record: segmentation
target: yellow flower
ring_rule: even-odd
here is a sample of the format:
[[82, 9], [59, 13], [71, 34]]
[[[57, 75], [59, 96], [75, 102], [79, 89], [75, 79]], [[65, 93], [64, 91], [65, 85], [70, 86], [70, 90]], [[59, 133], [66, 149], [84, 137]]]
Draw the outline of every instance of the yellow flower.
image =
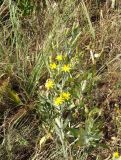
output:
[[69, 65], [65, 65], [62, 67], [62, 71], [66, 72], [70, 72], [71, 67]]
[[50, 66], [51, 69], [53, 70], [57, 68], [57, 67], [56, 63], [51, 63]]
[[62, 61], [63, 58], [62, 55], [57, 55], [56, 58], [56, 60], [61, 61]]
[[48, 79], [45, 84], [46, 89], [48, 89], [48, 90], [53, 88], [54, 86], [54, 81], [50, 79]]
[[119, 158], [120, 157], [118, 152], [114, 152], [113, 155], [113, 159]]
[[63, 104], [64, 100], [60, 95], [58, 98], [57, 96], [54, 100], [54, 105], [58, 106], [62, 104]]
[[69, 100], [71, 95], [70, 94], [69, 92], [63, 92], [59, 95], [65, 100]]

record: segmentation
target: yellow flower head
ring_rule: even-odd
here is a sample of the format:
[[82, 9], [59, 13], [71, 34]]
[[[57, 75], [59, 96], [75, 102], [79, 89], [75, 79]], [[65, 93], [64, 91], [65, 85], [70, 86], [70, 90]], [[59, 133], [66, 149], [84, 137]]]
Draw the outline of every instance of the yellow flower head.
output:
[[69, 65], [65, 65], [62, 67], [62, 71], [65, 72], [70, 72], [71, 68]]
[[57, 55], [56, 58], [56, 60], [61, 61], [62, 61], [63, 58], [62, 55]]
[[48, 89], [48, 90], [53, 88], [54, 86], [54, 81], [50, 79], [48, 79], [45, 84], [46, 89]]
[[69, 100], [71, 95], [70, 94], [69, 92], [63, 92], [59, 95], [65, 100]]
[[118, 152], [114, 152], [113, 155], [113, 159], [119, 158], [119, 153]]
[[54, 105], [58, 106], [63, 104], [64, 100], [60, 95], [58, 98], [57, 96], [54, 100]]
[[51, 69], [53, 70], [57, 68], [57, 67], [56, 63], [51, 63], [50, 66]]

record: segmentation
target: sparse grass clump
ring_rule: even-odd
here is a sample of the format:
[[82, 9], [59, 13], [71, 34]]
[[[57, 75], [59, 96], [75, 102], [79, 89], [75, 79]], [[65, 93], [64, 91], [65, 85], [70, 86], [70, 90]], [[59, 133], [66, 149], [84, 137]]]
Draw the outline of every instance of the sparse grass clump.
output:
[[120, 52], [121, 48], [120, 25], [121, 19], [120, 15], [121, 9], [120, 2], [112, 0], [111, 1], [101, 0], [96, 1], [92, 0], [88, 1], [68, 0], [56, 1], [42, 0], [38, 1], [18, 0], [3, 0], [0, 4], [0, 95], [0, 159], [3, 160], [64, 160], [104, 160], [109, 159], [116, 160], [120, 160], [121, 150], [121, 132], [121, 112], [120, 104], [121, 93]]

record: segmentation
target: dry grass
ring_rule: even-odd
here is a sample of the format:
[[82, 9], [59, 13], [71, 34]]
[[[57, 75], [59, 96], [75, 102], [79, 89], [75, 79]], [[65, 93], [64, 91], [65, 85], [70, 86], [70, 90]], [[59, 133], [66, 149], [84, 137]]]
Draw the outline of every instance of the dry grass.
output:
[[[117, 150], [121, 152], [120, 144], [121, 134], [120, 135], [121, 126], [120, 122], [121, 118], [121, 72], [120, 74], [121, 66], [120, 64], [121, 38], [120, 34], [121, 30], [121, 6], [120, 1], [108, 1], [104, 0], [96, 1], [92, 0], [88, 1], [68, 0], [55, 2], [47, 0], [45, 1], [26, 1], [26, 6], [24, 0], [20, 2], [10, 0], [3, 2], [0, 6], [0, 95], [0, 160], [66, 160], [108, 160], [112, 159], [112, 153]], [[60, 117], [58, 112], [53, 106], [44, 86], [46, 81], [51, 74], [48, 58], [51, 54], [54, 61], [57, 53], [68, 54], [69, 60], [74, 59], [75, 67], [68, 82], [65, 87], [69, 88], [72, 95], [71, 105], [63, 110]], [[55, 80], [59, 83], [64, 80], [58, 75]], [[87, 137], [88, 144], [84, 141]], [[52, 97], [55, 93], [51, 93]]]

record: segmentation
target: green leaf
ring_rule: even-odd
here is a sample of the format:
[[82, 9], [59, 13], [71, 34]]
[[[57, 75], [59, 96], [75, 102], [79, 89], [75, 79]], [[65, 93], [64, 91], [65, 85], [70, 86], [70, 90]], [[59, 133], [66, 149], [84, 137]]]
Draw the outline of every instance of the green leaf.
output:
[[14, 91], [10, 89], [7, 90], [9, 98], [17, 105], [21, 104], [21, 101], [17, 93]]
[[86, 133], [84, 129], [82, 128], [80, 128], [79, 133], [79, 139], [77, 143], [78, 145], [82, 146], [86, 145]]
[[91, 110], [89, 114], [89, 117], [94, 117], [96, 114], [101, 115], [101, 112], [102, 110], [98, 108], [95, 108]]
[[71, 128], [69, 129], [72, 135], [76, 138], [77, 138], [79, 134], [79, 130], [74, 128]]

